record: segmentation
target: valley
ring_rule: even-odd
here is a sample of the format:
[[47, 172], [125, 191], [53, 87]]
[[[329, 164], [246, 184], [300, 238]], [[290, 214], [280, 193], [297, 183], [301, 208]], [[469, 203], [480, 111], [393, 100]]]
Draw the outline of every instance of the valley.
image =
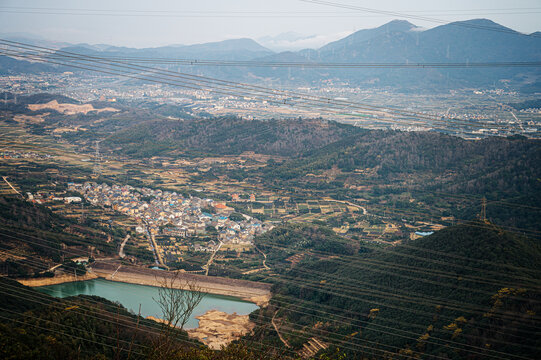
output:
[[[296, 12], [278, 1], [272, 12], [221, 10], [203, 11], [174, 11], [142, 10], [135, 2], [124, 9], [81, 9], [0, 7], [3, 23], [16, 28], [7, 16], [76, 19], [75, 30], [93, 18], [127, 23], [125, 44], [52, 40], [17, 34], [0, 35], [0, 314], [0, 359], [295, 360], [536, 359], [541, 350], [541, 99], [541, 33], [519, 31], [485, 18], [441, 21], [422, 11], [405, 14], [325, 1], [302, 0], [295, 6], [340, 8], [340, 12]], [[290, 33], [260, 37], [272, 50], [247, 37], [231, 39], [235, 24], [247, 24], [248, 18], [258, 19], [257, 26], [244, 26], [255, 34], [263, 23], [313, 18], [323, 30], [337, 16], [344, 24], [363, 13], [367, 24], [386, 17], [375, 27], [315, 37]], [[109, 28], [108, 36], [123, 36], [106, 21], [96, 28], [62, 34], [83, 38]], [[217, 24], [225, 24], [214, 37], [222, 41], [195, 43], [195, 39], [218, 28]], [[515, 8], [516, 16], [535, 16], [537, 7]], [[165, 43], [167, 36], [187, 36], [190, 44]], [[496, 9], [503, 18], [509, 9]], [[170, 30], [155, 33], [171, 22]]]

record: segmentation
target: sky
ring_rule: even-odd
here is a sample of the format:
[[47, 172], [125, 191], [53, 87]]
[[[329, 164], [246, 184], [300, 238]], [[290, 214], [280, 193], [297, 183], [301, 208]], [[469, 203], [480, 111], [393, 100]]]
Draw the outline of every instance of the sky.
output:
[[246, 37], [254, 39], [274, 50], [295, 50], [303, 48], [316, 48], [361, 29], [376, 27], [395, 19], [405, 19], [421, 27], [430, 28], [441, 24], [431, 21], [425, 21], [397, 16], [403, 14], [426, 17], [450, 22], [478, 18], [488, 18], [503, 25], [525, 33], [530, 33], [541, 30], [541, 2], [537, 0], [456, 0], [450, 1], [416, 0], [411, 1], [397, 0], [360, 1], [348, 0], [329, 0], [330, 2], [401, 13], [396, 15], [389, 15], [349, 10], [296, 0], [201, 0], [195, 1], [175, 0], [0, 0], [0, 34], [29, 34], [58, 42], [101, 44], [132, 47], [153, 47], [176, 44], [192, 44]]

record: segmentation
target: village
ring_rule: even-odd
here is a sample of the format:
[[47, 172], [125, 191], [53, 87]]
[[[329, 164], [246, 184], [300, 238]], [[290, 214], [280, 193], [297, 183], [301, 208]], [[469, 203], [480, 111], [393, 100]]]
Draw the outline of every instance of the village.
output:
[[[185, 197], [178, 193], [147, 188], [136, 188], [129, 185], [124, 186], [101, 184], [87, 182], [83, 184], [68, 183], [68, 190], [81, 193], [83, 198], [95, 206], [112, 209], [135, 219], [138, 224], [134, 229], [136, 233], [146, 235], [157, 260], [158, 264], [177, 261], [188, 247], [179, 240], [184, 238], [203, 237], [208, 240], [207, 244], [191, 244], [190, 250], [205, 252], [215, 251], [223, 245], [230, 245], [235, 244], [249, 248], [253, 245], [253, 237], [271, 229], [273, 225], [265, 224], [250, 216], [237, 213], [222, 202], [190, 196]], [[155, 239], [167, 237], [168, 241], [159, 241]]]

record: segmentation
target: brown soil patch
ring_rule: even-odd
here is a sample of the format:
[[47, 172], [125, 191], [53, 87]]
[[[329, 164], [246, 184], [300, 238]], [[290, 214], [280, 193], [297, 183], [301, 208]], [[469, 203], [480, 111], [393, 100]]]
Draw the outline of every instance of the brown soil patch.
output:
[[88, 273], [82, 276], [66, 275], [57, 276], [50, 278], [44, 278], [22, 279], [18, 279], [17, 281], [25, 286], [36, 287], [49, 285], [53, 285], [78, 281], [84, 281], [98, 278], [98, 276], [92, 273]]
[[29, 104], [28, 107], [30, 110], [35, 111], [46, 109], [51, 109], [59, 112], [65, 115], [73, 115], [77, 114], [82, 113], [86, 115], [89, 112], [95, 111], [99, 113], [107, 111], [112, 112], [116, 112], [121, 110], [113, 108], [108, 107], [100, 109], [97, 109], [92, 106], [92, 104], [84, 104], [80, 105], [76, 104], [60, 104], [55, 100], [53, 100], [44, 104]]
[[249, 315], [237, 315], [236, 313], [230, 314], [216, 310], [212, 310], [196, 318], [199, 320], [199, 327], [192, 330], [188, 330], [189, 335], [193, 338], [197, 339], [205, 344], [211, 349], [218, 350], [223, 346], [227, 346], [231, 342], [251, 332], [255, 326], [249, 319]]
[[38, 124], [44, 122], [44, 117], [50, 114], [48, 113], [44, 113], [46, 114], [41, 114], [33, 116], [19, 114], [14, 116], [13, 120], [20, 123], [25, 123]]

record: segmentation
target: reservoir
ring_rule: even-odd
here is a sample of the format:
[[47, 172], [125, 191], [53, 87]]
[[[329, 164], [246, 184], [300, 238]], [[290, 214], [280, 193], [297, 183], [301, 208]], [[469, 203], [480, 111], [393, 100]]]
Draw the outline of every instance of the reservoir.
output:
[[[156, 287], [110, 281], [102, 279], [96, 279], [84, 281], [67, 283], [37, 287], [35, 289], [55, 297], [61, 298], [80, 295], [94, 295], [102, 297], [108, 300], [118, 302], [137, 315], [141, 304], [141, 316], [145, 317], [149, 316], [153, 316], [157, 318], [162, 318], [162, 316], [160, 308], [153, 298], [158, 298], [158, 288]], [[197, 328], [198, 324], [198, 320], [194, 318], [203, 314], [210, 310], [218, 310], [231, 314], [235, 312], [239, 315], [246, 315], [258, 309], [258, 305], [232, 297], [209, 294], [205, 294], [201, 302], [195, 309], [185, 327], [185, 329]]]

